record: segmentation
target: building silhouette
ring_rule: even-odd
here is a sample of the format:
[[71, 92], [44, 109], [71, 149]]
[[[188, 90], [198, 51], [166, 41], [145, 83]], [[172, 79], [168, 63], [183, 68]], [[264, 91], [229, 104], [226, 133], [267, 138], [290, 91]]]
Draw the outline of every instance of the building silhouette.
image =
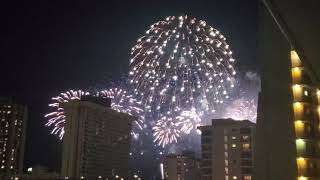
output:
[[26, 130], [26, 125], [28, 116], [27, 107], [24, 105], [16, 103], [15, 101], [9, 98], [0, 98], [0, 176], [4, 179], [8, 178], [12, 176], [21, 175], [23, 170], [24, 152], [25, 148]]
[[285, 0], [281, 1], [261, 0], [260, 6], [259, 45], [259, 57], [261, 65], [261, 92], [259, 96], [257, 124], [257, 130], [255, 160], [255, 179], [260, 180], [290, 180], [294, 179], [303, 180], [313, 180], [320, 179], [320, 132], [319, 115], [320, 99], [319, 82], [320, 68], [319, 54], [320, 50], [319, 41], [320, 23], [316, 20], [320, 14], [317, 8], [316, 1], [291, 1]]
[[127, 179], [128, 171], [128, 162], [131, 137], [131, 124], [134, 119], [133, 117], [123, 113], [118, 112], [110, 108], [110, 101], [109, 103], [104, 99], [93, 97], [85, 97], [80, 101], [75, 101], [67, 103], [63, 105], [65, 110], [66, 116], [65, 134], [63, 141], [63, 150], [61, 175], [70, 179], [75, 178], [82, 179], [80, 178], [89, 179], [105, 178], [114, 177]]
[[170, 154], [165, 157], [163, 161], [163, 175], [165, 180], [200, 180], [200, 162], [195, 156], [195, 152], [185, 151], [180, 154]]
[[231, 119], [212, 119], [212, 125], [198, 127], [201, 131], [202, 157], [201, 167], [202, 173], [201, 179], [204, 180], [253, 180], [253, 153], [254, 145], [253, 145], [255, 130], [255, 124], [247, 120], [239, 121]]

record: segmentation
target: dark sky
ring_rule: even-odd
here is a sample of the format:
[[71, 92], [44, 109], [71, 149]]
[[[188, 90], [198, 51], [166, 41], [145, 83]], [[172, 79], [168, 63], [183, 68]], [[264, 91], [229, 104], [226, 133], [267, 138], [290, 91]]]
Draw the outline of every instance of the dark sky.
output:
[[43, 116], [46, 112], [50, 97], [57, 95], [61, 90], [93, 87], [108, 77], [117, 80], [120, 75], [127, 72], [130, 49], [134, 44], [137, 38], [153, 23], [170, 15], [182, 15], [187, 14], [207, 21], [208, 24], [218, 29], [223, 33], [234, 52], [240, 71], [252, 70], [257, 71], [256, 53], [258, 4], [257, 0], [192, 0], [168, 1], [162, 0], [154, 1], [150, 0], [84, 1], [30, 1], [17, 1], [1, 5], [1, 16], [2, 20], [1, 37], [2, 46], [0, 75], [1, 81], [0, 96], [11, 96], [28, 105], [30, 114], [27, 135], [27, 147], [25, 161], [27, 166], [39, 164], [58, 170], [60, 165], [59, 161], [61, 145], [57, 138], [48, 134], [49, 129], [44, 126], [45, 120]]

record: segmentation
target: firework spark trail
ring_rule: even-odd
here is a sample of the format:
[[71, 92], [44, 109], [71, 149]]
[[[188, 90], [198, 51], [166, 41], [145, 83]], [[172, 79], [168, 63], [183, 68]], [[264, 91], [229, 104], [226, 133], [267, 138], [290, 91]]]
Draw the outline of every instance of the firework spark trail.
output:
[[89, 93], [81, 90], [70, 90], [59, 94], [57, 97], [53, 97], [52, 99], [52, 103], [48, 104], [53, 110], [49, 113], [44, 116], [49, 119], [45, 125], [50, 127], [53, 126], [51, 133], [59, 136], [60, 139], [62, 139], [64, 134], [64, 130], [65, 118], [66, 118], [64, 110], [61, 106], [62, 103], [66, 103], [72, 100], [80, 100], [82, 96], [87, 95], [89, 95]]
[[160, 114], [166, 114], [167, 119], [174, 118], [180, 115], [181, 111], [192, 108], [200, 103], [205, 105], [204, 111], [210, 111], [214, 112], [215, 107], [229, 98], [228, 94], [228, 90], [234, 87], [234, 77], [236, 72], [233, 66], [234, 60], [229, 46], [226, 42], [226, 38], [217, 30], [210, 26], [204, 21], [184, 16], [177, 17], [170, 16], [165, 19], [154, 24], [146, 31], [145, 35], [138, 39], [137, 43], [132, 49], [132, 57], [130, 61], [130, 82], [133, 86], [136, 94], [141, 96], [143, 102], [148, 112], [156, 112]]

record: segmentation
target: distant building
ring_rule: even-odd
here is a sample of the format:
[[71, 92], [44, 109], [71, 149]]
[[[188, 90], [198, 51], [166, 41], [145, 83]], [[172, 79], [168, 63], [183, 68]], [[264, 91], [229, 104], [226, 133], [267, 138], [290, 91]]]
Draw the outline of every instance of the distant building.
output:
[[201, 172], [202, 170], [202, 180], [252, 180], [253, 174], [253, 150], [254, 148], [253, 143], [255, 131], [255, 124], [247, 120], [239, 121], [231, 119], [214, 119], [211, 126], [203, 126], [199, 127], [202, 133], [201, 135], [202, 153]]
[[23, 176], [12, 176], [12, 179], [15, 180], [53, 180], [64, 179], [58, 173], [54, 172], [49, 172], [48, 168], [44, 166], [36, 165], [38, 166], [30, 167], [27, 169], [27, 173], [22, 175]]
[[186, 151], [181, 154], [175, 155], [177, 154], [171, 154], [166, 156], [163, 161], [163, 175], [165, 180], [200, 180], [200, 164], [199, 160], [195, 158], [195, 154], [192, 152]]
[[66, 119], [65, 132], [63, 142], [63, 149], [61, 174], [63, 177], [92, 179], [112, 177], [125, 178], [128, 174], [128, 166], [129, 152], [131, 137], [131, 124], [134, 119], [133, 117], [126, 114], [115, 111], [110, 108], [110, 102], [106, 103], [106, 99], [90, 97], [86, 97], [79, 101], [75, 101], [64, 104]]
[[23, 105], [17, 103], [11, 99], [5, 98], [0, 98], [0, 177], [9, 177], [13, 175], [21, 175], [23, 170], [24, 153], [25, 149], [26, 127], [28, 114], [27, 111], [27, 107]]
[[260, 180], [316, 180], [320, 179], [320, 69], [320, 48], [319, 44], [320, 40], [320, 21], [316, 19], [320, 18], [320, 12], [318, 9], [319, 1], [261, 0], [259, 16], [259, 45], [258, 52], [261, 68], [261, 92], [259, 96], [255, 160], [255, 179]]

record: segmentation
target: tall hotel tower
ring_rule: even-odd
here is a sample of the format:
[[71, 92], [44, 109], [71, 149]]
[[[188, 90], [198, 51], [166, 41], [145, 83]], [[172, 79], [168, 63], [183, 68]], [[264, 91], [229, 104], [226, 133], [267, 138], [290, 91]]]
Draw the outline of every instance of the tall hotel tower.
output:
[[291, 1], [285, 0], [281, 1], [261, 0], [259, 28], [259, 57], [261, 65], [261, 92], [259, 97], [255, 161], [255, 168], [256, 180], [320, 180], [320, 126], [319, 122], [320, 112], [320, 82], [318, 78], [320, 74], [320, 58], [319, 54], [320, 50], [319, 42], [320, 22], [314, 19], [316, 14], [320, 15], [313, 2]]
[[28, 119], [27, 106], [19, 104], [9, 98], [0, 98], [0, 179], [7, 179], [12, 176], [20, 175], [22, 174], [24, 157], [26, 131], [27, 117]]
[[82, 97], [81, 101], [67, 102], [64, 106], [66, 114], [66, 118], [65, 133], [63, 141], [62, 166], [61, 175], [70, 179], [112, 179], [117, 178], [122, 179], [126, 179], [128, 175], [128, 168], [129, 152], [131, 141], [131, 125], [135, 118], [126, 114], [118, 112], [110, 108], [110, 101], [95, 97]]

